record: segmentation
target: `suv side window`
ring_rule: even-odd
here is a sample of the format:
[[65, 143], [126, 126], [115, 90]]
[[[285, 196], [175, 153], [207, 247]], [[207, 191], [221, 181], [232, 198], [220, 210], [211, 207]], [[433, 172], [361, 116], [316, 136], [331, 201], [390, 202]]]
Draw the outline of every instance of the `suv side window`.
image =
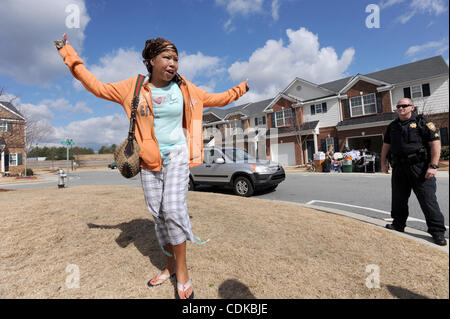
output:
[[205, 150], [204, 155], [204, 163], [208, 164], [212, 164], [217, 158], [222, 158], [224, 157], [222, 153], [217, 149], [213, 149], [215, 148], [211, 149]]

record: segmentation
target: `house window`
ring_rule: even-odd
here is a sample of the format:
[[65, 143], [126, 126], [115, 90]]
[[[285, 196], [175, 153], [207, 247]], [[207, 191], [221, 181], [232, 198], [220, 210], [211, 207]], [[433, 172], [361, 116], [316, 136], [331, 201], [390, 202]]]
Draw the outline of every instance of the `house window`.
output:
[[331, 146], [335, 147], [334, 146], [334, 137], [327, 137], [326, 140], [326, 150], [329, 151]]
[[377, 112], [376, 105], [376, 98], [374, 93], [373, 93], [365, 95], [351, 98], [350, 99], [350, 105], [351, 115], [352, 117], [357, 116], [367, 115], [370, 114], [374, 114]]
[[8, 123], [4, 122], [0, 122], [0, 132], [7, 132], [8, 130]]
[[233, 121], [229, 123], [231, 131], [231, 134], [236, 134], [238, 132], [238, 128], [241, 128], [241, 122], [240, 120], [236, 120], [234, 121]]
[[18, 166], [18, 154], [9, 154], [9, 166]]
[[322, 104], [316, 104], [315, 107], [315, 111], [316, 115], [318, 113], [322, 113]]
[[422, 87], [421, 85], [417, 85], [415, 86], [411, 86], [411, 95], [413, 99], [416, 98], [421, 98], [423, 96], [422, 91]]
[[288, 126], [293, 124], [292, 114], [292, 110], [290, 109], [280, 111], [276, 112], [275, 113], [276, 127]]
[[255, 126], [261, 125], [265, 125], [266, 124], [265, 117], [265, 116], [261, 117], [256, 117], [255, 120]]

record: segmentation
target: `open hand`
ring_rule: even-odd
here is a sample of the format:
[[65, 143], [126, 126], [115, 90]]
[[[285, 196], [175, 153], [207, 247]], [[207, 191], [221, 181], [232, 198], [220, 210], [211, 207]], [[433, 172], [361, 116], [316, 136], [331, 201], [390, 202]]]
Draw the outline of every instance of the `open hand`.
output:
[[54, 44], [59, 51], [63, 46], [64, 48], [64, 45], [69, 43], [68, 40], [67, 34], [64, 33], [62, 39], [63, 40], [58, 40], [54, 41]]

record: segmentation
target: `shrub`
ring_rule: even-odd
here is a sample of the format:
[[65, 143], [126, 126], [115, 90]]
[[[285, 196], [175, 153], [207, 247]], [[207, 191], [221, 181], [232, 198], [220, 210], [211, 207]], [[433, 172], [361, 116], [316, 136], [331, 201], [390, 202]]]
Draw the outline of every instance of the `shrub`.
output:
[[445, 160], [449, 160], [449, 146], [444, 146], [441, 148], [441, 152], [440, 159]]
[[[32, 169], [31, 168], [27, 168], [26, 172], [26, 176], [33, 176], [34, 174]], [[23, 175], [25, 175], [25, 169], [23, 172]]]

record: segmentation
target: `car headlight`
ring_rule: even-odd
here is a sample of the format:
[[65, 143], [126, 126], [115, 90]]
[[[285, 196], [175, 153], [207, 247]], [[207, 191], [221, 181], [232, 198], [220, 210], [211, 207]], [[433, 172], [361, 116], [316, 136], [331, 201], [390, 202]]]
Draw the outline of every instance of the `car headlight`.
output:
[[253, 172], [261, 174], [270, 174], [271, 172], [270, 168], [266, 166], [264, 166], [252, 165], [252, 168]]

